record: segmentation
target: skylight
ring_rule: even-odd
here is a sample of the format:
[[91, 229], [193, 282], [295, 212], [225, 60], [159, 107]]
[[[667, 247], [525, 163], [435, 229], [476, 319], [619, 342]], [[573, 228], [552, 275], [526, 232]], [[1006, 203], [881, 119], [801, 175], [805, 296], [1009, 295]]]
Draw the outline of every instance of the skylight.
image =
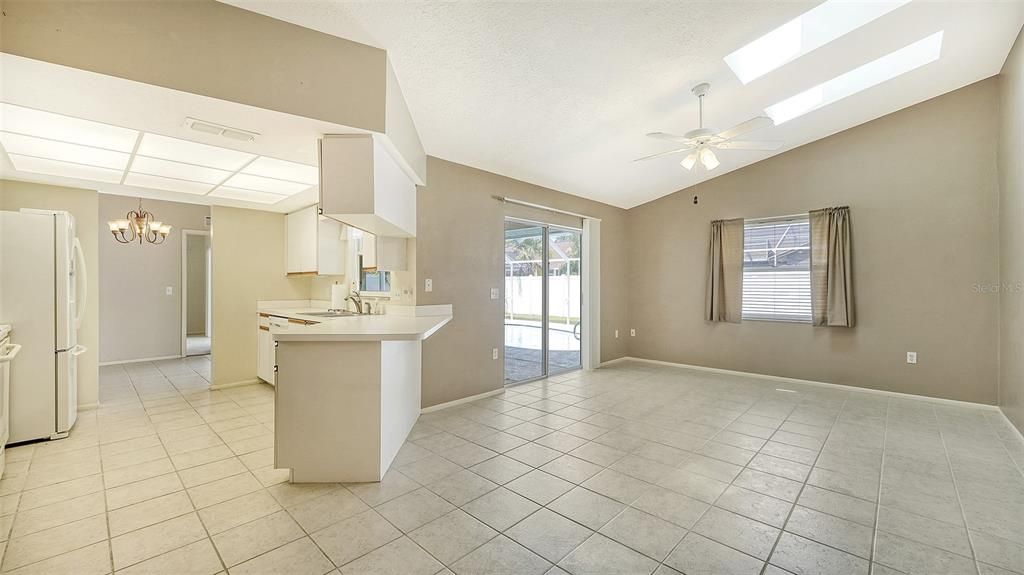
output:
[[865, 25], [905, 4], [911, 0], [894, 0], [871, 2], [852, 2], [848, 0], [828, 0], [823, 3], [728, 55], [724, 59], [742, 83], [746, 84], [788, 63]]
[[940, 59], [943, 31], [940, 31], [911, 44], [766, 108], [765, 112], [778, 125], [867, 89]]
[[0, 143], [15, 170], [34, 173], [192, 194], [270, 204], [307, 190], [318, 183], [318, 168], [312, 166], [172, 137], [134, 130], [0, 102]]

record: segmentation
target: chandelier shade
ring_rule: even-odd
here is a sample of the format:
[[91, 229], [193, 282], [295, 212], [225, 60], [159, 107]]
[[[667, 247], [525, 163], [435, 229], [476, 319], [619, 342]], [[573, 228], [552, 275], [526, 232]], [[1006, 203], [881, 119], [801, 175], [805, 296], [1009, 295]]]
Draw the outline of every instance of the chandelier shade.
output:
[[139, 209], [130, 211], [126, 215], [126, 219], [108, 221], [108, 227], [115, 240], [120, 243], [129, 244], [137, 241], [140, 245], [147, 243], [158, 245], [165, 241], [171, 230], [171, 226], [159, 220], [155, 220], [153, 214], [142, 208], [142, 200], [139, 199]]

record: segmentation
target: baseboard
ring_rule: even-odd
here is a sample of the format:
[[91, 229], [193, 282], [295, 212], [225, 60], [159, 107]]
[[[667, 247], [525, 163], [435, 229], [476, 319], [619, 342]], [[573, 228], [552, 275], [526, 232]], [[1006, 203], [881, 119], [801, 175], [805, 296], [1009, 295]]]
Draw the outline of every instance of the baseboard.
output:
[[77, 412], [89, 411], [98, 409], [100, 405], [97, 401], [96, 403], [83, 404], [79, 404], [77, 408]]
[[628, 361], [633, 361], [688, 369], [713, 373], [754, 378], [783, 383], [817, 386], [878, 395], [907, 398], [949, 405], [954, 405], [991, 410], [1001, 411], [997, 405], [985, 404], [890, 391], [801, 379], [702, 366], [627, 356], [602, 363], [602, 367]]
[[1015, 425], [1001, 408], [999, 408], [999, 413], [1010, 427], [1014, 430], [1019, 440], [1024, 444], [1024, 432]]
[[103, 362], [97, 364], [101, 367], [107, 366], [129, 364], [136, 363], [157, 361], [182, 358], [187, 356], [179, 355], [173, 355], [169, 356], [164, 356], [144, 358]]
[[233, 382], [218, 384], [211, 384], [209, 388], [211, 392], [214, 391], [237, 387], [262, 383], [262, 379], [254, 378], [248, 380], [244, 380]]
[[505, 391], [503, 387], [498, 389], [448, 402], [427, 407], [421, 409], [420, 413], [424, 414], [456, 406], [499, 394]]

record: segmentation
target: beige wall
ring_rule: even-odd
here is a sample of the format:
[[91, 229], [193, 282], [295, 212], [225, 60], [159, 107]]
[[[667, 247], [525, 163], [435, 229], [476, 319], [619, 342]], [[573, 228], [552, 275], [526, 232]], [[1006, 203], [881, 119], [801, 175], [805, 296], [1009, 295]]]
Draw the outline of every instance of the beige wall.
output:
[[[613, 329], [625, 330], [627, 300], [625, 211], [617, 208], [435, 158], [428, 157], [427, 186], [419, 188], [417, 198], [416, 278], [418, 284], [417, 305], [454, 303], [454, 319], [423, 344], [423, 406], [430, 406], [497, 389], [503, 385], [502, 361], [491, 359], [492, 348], [503, 349], [503, 300], [490, 300], [490, 289], [503, 287], [503, 220], [507, 206], [492, 197], [500, 195], [602, 218], [602, 359], [607, 360], [625, 355], [625, 338], [613, 338]], [[433, 292], [421, 291], [425, 278], [433, 279]]]
[[[121, 244], [114, 239], [107, 229], [106, 221], [125, 218], [128, 211], [138, 209], [138, 198], [100, 194], [98, 223], [99, 253], [100, 362], [112, 362], [181, 355], [181, 274], [182, 230], [206, 230], [204, 219], [211, 212], [208, 206], [145, 199], [143, 208], [153, 213], [157, 219], [171, 225], [173, 229], [163, 244], [155, 245]], [[173, 293], [167, 296], [165, 290], [169, 285]], [[144, 321], [146, 327], [139, 329], [139, 321]]]
[[[632, 356], [992, 404], [996, 403], [999, 295], [978, 288], [999, 281], [997, 246], [999, 201], [996, 180], [997, 80], [991, 78], [630, 210], [628, 243], [631, 277], [658, 278], [629, 287], [631, 326], [638, 330], [628, 347]], [[791, 214], [836, 205], [851, 206], [858, 324], [854, 329], [814, 328], [809, 325], [751, 321], [737, 324], [711, 324], [702, 319], [709, 221], [720, 218], [753, 218]], [[918, 365], [905, 364], [906, 351], [919, 352]]]
[[99, 286], [97, 234], [98, 212], [98, 195], [96, 191], [5, 180], [0, 180], [0, 209], [11, 211], [26, 208], [69, 211], [74, 217], [77, 227], [76, 231], [84, 252], [88, 274], [88, 293], [84, 318], [78, 333], [79, 343], [89, 349], [78, 358], [79, 379], [78, 396], [79, 406], [94, 406], [99, 402], [98, 383], [99, 318]]
[[187, 285], [183, 288], [187, 290], [186, 327], [186, 334], [191, 335], [206, 335], [207, 291], [207, 261], [210, 244], [208, 235], [189, 235], [187, 241], [186, 261], [187, 273]]
[[1024, 156], [1024, 65], [1024, 33], [1017, 40], [1003, 67], [1000, 77], [1000, 133], [998, 167], [1000, 187], [999, 257], [1000, 283], [1000, 324], [999, 405], [1007, 416], [1020, 430], [1024, 431], [1024, 341], [1024, 246], [1024, 175], [1021, 170]]
[[211, 208], [212, 222], [212, 384], [219, 385], [256, 380], [257, 329], [257, 300], [270, 300], [309, 299], [311, 282], [309, 277], [287, 278], [285, 274], [285, 214], [215, 206]]

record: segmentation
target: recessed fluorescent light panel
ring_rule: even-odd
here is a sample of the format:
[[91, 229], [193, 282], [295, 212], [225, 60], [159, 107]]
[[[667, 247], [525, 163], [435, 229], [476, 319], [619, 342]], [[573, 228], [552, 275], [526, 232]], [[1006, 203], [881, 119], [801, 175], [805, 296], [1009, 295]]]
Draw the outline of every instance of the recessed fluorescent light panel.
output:
[[69, 143], [8, 132], [0, 132], [0, 142], [9, 154], [15, 154], [95, 166], [123, 171], [128, 162], [130, 155], [126, 153]]
[[137, 151], [138, 155], [145, 156], [231, 171], [237, 170], [256, 157], [255, 155], [234, 150], [149, 133], [145, 133]]
[[744, 85], [786, 64], [871, 22], [908, 3], [911, 0], [871, 1], [828, 0], [725, 57], [726, 62]]
[[210, 191], [213, 186], [209, 184], [146, 174], [132, 173], [128, 173], [125, 178], [124, 184], [139, 187], [165, 190], [190, 194], [203, 195]]
[[[305, 191], [318, 183], [318, 168], [312, 166], [166, 136], [138, 131], [0, 102], [0, 144], [17, 171], [117, 184], [197, 195], [205, 195], [263, 204], [274, 204], [289, 196]], [[220, 130], [234, 130], [219, 125]]]
[[316, 185], [319, 181], [317, 167], [276, 159], [263, 156], [258, 158], [243, 169], [242, 173], [295, 182], [303, 183], [309, 185]]
[[765, 113], [778, 125], [867, 89], [940, 59], [943, 33], [940, 31], [925, 38], [780, 102], [765, 109]]
[[111, 183], [116, 183], [120, 182], [122, 171], [67, 162], [8, 153], [8, 155], [14, 167], [18, 171], [71, 178], [83, 179]]
[[237, 173], [225, 182], [226, 186], [237, 188], [283, 195], [290, 195], [301, 192], [310, 187], [309, 185], [305, 184], [251, 175], [242, 173]]
[[201, 166], [141, 156], [136, 156], [128, 170], [133, 173], [138, 173], [212, 184], [219, 184], [229, 177], [232, 172]]
[[288, 196], [236, 188], [221, 186], [209, 194], [211, 196], [259, 203], [268, 204], [276, 203], [284, 199]]
[[49, 112], [41, 111], [5, 103], [0, 103], [0, 130], [27, 135], [128, 153], [132, 151], [138, 136], [138, 131]]

